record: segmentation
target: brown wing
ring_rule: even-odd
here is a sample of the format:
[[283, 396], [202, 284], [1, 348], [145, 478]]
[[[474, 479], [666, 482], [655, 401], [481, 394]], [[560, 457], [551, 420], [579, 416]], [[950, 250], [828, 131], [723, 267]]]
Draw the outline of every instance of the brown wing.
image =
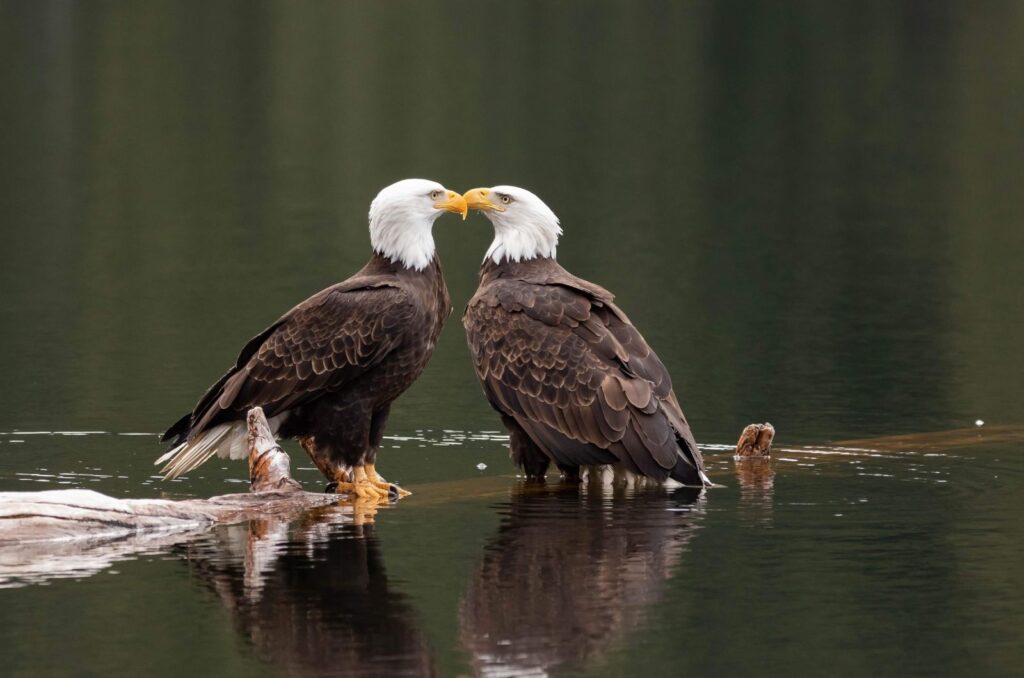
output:
[[[500, 278], [491, 283], [472, 300], [463, 319], [477, 374], [491, 403], [522, 426], [540, 446], [559, 462], [578, 465], [595, 462], [593, 447], [609, 452], [629, 470], [662, 479], [681, 463], [695, 471], [703, 468], [701, 456], [673, 392], [668, 371], [623, 313], [612, 304], [609, 297], [599, 298], [586, 289], [560, 284], [542, 284]], [[582, 445], [553, 446], [551, 429]]]
[[382, 283], [357, 286], [342, 283], [325, 290], [298, 305], [248, 343], [239, 356], [235, 366], [205, 394], [192, 413], [165, 433], [164, 439], [179, 443], [193, 438], [213, 424], [241, 417], [251, 406], [260, 405], [269, 417], [314, 399], [326, 392], [337, 390], [375, 365], [404, 340], [416, 308], [405, 290]]

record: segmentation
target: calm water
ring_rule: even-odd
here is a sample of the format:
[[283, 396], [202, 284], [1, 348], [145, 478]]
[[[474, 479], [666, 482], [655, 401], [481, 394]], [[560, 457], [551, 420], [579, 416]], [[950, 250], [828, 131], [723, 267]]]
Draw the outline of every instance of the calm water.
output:
[[[475, 384], [456, 313], [426, 373], [394, 408], [380, 467], [416, 494], [357, 527], [344, 510], [32, 556], [0, 550], [0, 673], [497, 675], [942, 674], [1009, 675], [1024, 666], [1024, 401], [1020, 393], [1024, 367], [1024, 66], [1024, 11], [1017, 3], [870, 3], [847, 8], [817, 3], [519, 3], [3, 2], [0, 16], [0, 491], [84, 487], [122, 497], [200, 497], [245, 490], [243, 467], [214, 462], [178, 483], [154, 480], [155, 434], [187, 410], [248, 339], [292, 304], [357, 269], [368, 255], [365, 211], [379, 187], [406, 176], [427, 176], [456, 189], [507, 182], [535, 189], [563, 219], [562, 262], [574, 272], [610, 287], [669, 367], [718, 487], [702, 494], [523, 487], [514, 479], [497, 421]], [[479, 216], [440, 219], [435, 232], [457, 308], [470, 297], [490, 229]], [[779, 429], [770, 466], [737, 465], [728, 449], [746, 423], [767, 420]], [[980, 419], [979, 437], [920, 438], [900, 447], [884, 436], [968, 428]], [[324, 481], [294, 452], [295, 475], [315, 491]]]

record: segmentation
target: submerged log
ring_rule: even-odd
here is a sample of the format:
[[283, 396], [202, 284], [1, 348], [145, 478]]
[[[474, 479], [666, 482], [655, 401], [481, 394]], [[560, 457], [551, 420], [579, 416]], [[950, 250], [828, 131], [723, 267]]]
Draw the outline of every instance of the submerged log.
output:
[[261, 408], [250, 409], [247, 420], [250, 452], [249, 461], [251, 487], [249, 493], [225, 495], [211, 498], [174, 501], [154, 499], [117, 499], [89, 490], [76, 489], [33, 492], [0, 492], [0, 544], [91, 539], [110, 539], [145, 531], [178, 532], [204, 529], [214, 524], [237, 522], [271, 514], [293, 514], [310, 508], [336, 503], [341, 495], [305, 492], [291, 476], [289, 457], [275, 442]]
[[906, 434], [865, 439], [843, 440], [835, 443], [836, 447], [869, 449], [873, 451], [896, 452], [933, 452], [980, 445], [997, 445], [1024, 442], [1024, 424], [993, 426], [979, 425], [973, 427], [934, 432]]

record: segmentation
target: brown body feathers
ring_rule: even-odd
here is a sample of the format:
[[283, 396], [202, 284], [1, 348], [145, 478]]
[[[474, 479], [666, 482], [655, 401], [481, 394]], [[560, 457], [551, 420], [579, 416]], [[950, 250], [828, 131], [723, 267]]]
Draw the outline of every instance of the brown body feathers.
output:
[[499, 411], [510, 434], [513, 460], [531, 477], [543, 476], [551, 460], [569, 476], [577, 473], [581, 465], [616, 463], [629, 471], [660, 480], [670, 477], [689, 486], [706, 484], [702, 457], [675, 395], [667, 369], [605, 289], [570, 274], [553, 259], [542, 257], [520, 262], [484, 260], [478, 290], [468, 304], [463, 321], [476, 372], [490, 404]]

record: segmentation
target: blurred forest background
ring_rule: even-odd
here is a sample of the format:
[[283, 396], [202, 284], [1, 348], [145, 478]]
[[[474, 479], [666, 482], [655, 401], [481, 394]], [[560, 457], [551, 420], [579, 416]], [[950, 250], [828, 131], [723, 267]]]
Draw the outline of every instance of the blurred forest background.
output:
[[[1013, 2], [734, 3], [730, 2], [243, 2], [7, 2], [0, 5], [0, 217], [1, 427], [157, 431], [176, 418], [231, 361], [244, 341], [295, 302], [354, 271], [367, 258], [366, 211], [377, 189], [399, 178], [424, 175], [456, 189], [507, 182], [534, 189], [560, 214], [566, 232], [559, 253], [566, 267], [611, 289], [672, 370], [699, 440], [729, 440], [744, 422], [768, 417], [793, 441], [947, 428], [980, 418], [1004, 421], [1018, 415], [1024, 332], [1020, 311], [1024, 156], [1024, 5]], [[457, 309], [428, 372], [396, 410], [393, 427], [497, 428], [472, 376], [458, 320], [490, 236], [488, 223], [440, 219], [435, 231]]]

